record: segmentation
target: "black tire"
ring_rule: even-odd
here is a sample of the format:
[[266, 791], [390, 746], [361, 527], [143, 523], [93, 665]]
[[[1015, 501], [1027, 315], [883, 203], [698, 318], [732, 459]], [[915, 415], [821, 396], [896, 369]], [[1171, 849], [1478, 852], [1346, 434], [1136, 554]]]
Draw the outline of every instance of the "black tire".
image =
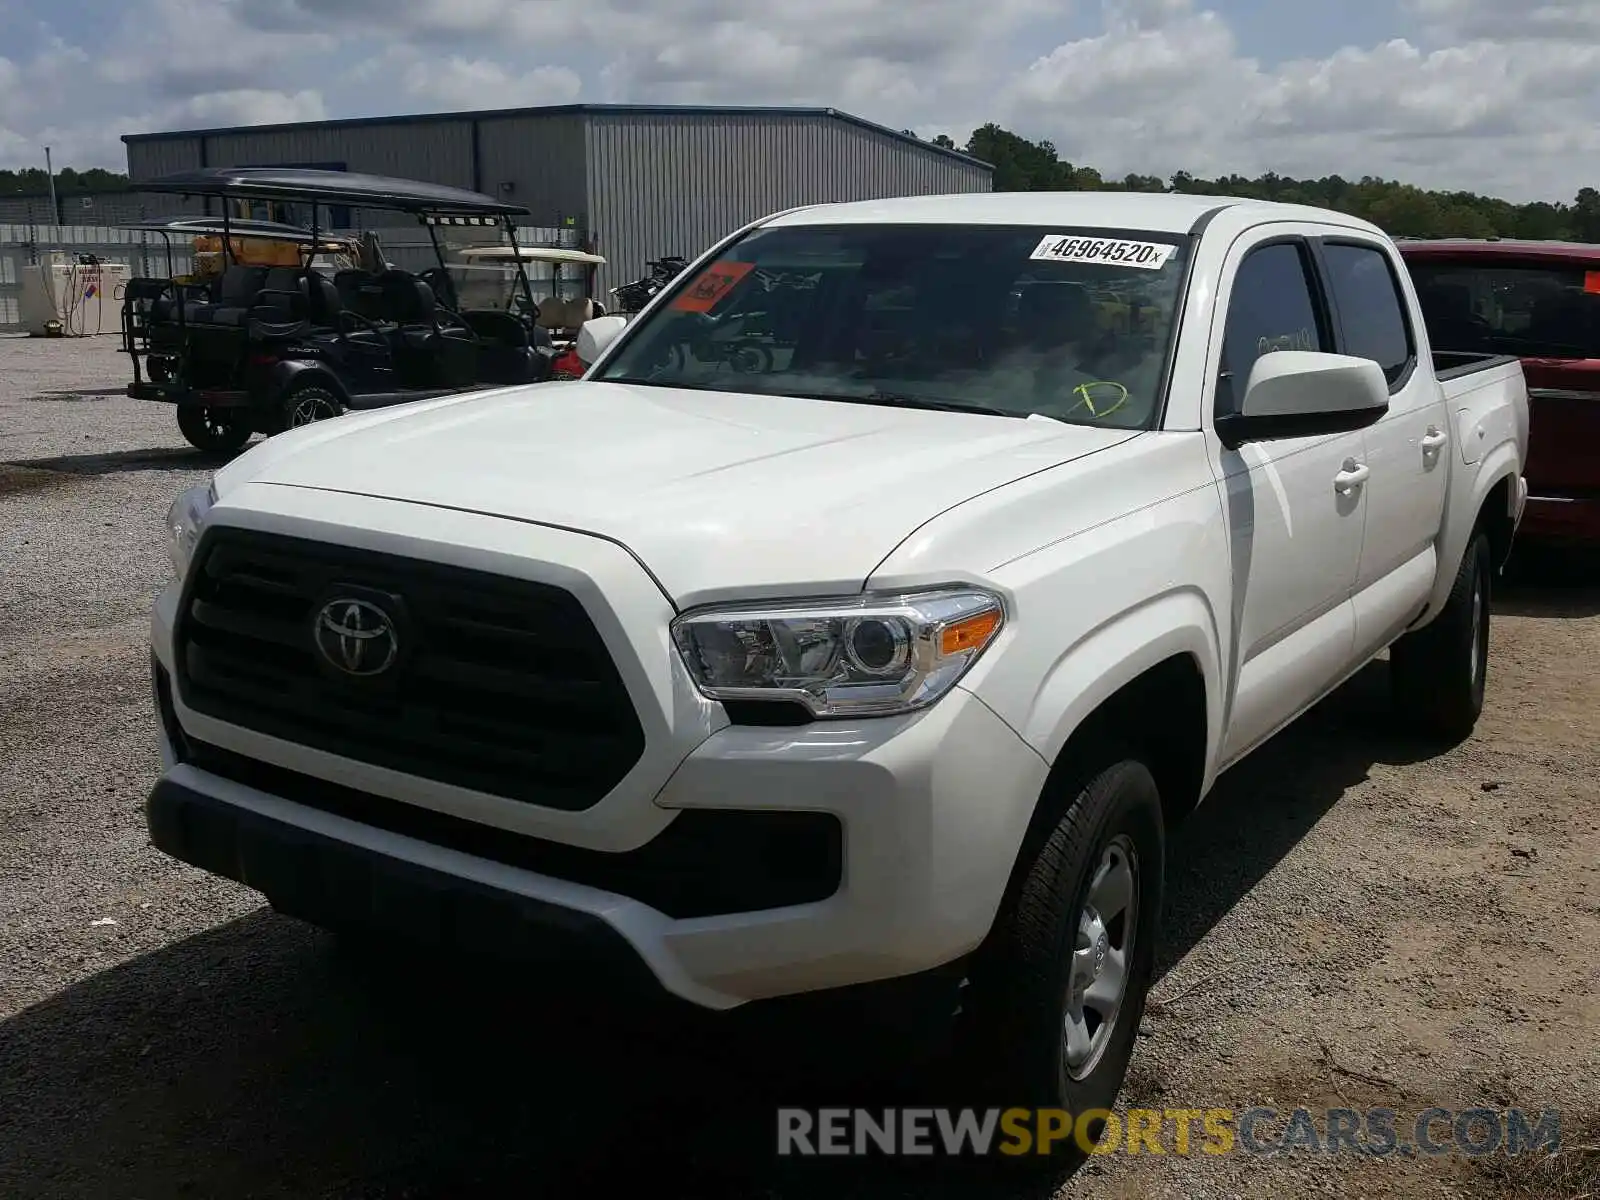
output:
[[[1076, 1119], [1093, 1110], [1109, 1110], [1121, 1090], [1150, 985], [1159, 926], [1166, 833], [1159, 791], [1150, 770], [1134, 757], [1103, 755], [1051, 783], [1056, 804], [1066, 801], [1058, 821], [1032, 855], [990, 938], [976, 956], [957, 1032], [963, 1079], [981, 1106], [1065, 1109], [1074, 1116], [1073, 1136], [1054, 1144], [1049, 1155], [1031, 1154], [1007, 1161], [1058, 1175], [1077, 1168], [1087, 1153], [1077, 1134]], [[1068, 1052], [1069, 989], [1074, 990], [1083, 923], [1097, 877], [1114, 853], [1120, 853], [1130, 869], [1130, 906], [1102, 927], [1107, 940], [1089, 948], [1082, 966], [1097, 973], [1120, 948], [1125, 973], [1122, 997], [1092, 1055], [1075, 1069]], [[1091, 1119], [1082, 1142], [1094, 1145], [1104, 1124]]]
[[173, 377], [173, 372], [171, 360], [161, 357], [148, 357], [146, 361], [146, 368], [149, 380], [157, 384], [169, 382]]
[[242, 409], [221, 409], [190, 405], [177, 408], [177, 420], [180, 430], [191, 445], [207, 453], [231, 453], [240, 449], [248, 442], [254, 431], [247, 412]]
[[331, 389], [319, 383], [308, 382], [293, 386], [283, 395], [278, 404], [278, 430], [284, 431], [339, 416], [345, 411], [345, 405], [341, 397]]
[[1399, 716], [1420, 734], [1454, 744], [1470, 736], [1483, 707], [1488, 666], [1492, 564], [1491, 546], [1487, 535], [1477, 531], [1465, 551], [1445, 607], [1428, 625], [1399, 639], [1390, 649], [1391, 688]]

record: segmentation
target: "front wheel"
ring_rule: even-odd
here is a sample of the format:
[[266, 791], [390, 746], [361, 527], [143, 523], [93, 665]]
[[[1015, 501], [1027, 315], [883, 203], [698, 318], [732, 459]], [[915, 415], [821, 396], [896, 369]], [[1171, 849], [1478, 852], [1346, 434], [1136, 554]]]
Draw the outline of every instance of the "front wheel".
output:
[[254, 432], [247, 412], [242, 409], [222, 409], [199, 406], [180, 406], [177, 410], [177, 419], [180, 430], [191, 445], [207, 453], [231, 453], [242, 448]]
[[1104, 1118], [1121, 1090], [1151, 980], [1159, 922], [1165, 852], [1163, 814], [1157, 785], [1148, 767], [1134, 757], [1105, 757], [1052, 783], [1055, 803], [1066, 802], [1056, 824], [1022, 867], [1025, 873], [986, 945], [976, 957], [961, 1019], [960, 1040], [966, 1081], [997, 1105], [1065, 1110], [1073, 1119], [1071, 1134], [1033, 1162], [1053, 1168], [1077, 1166], [1102, 1134]]
[[288, 430], [339, 416], [346, 410], [340, 397], [327, 387], [312, 382], [292, 389], [280, 400], [281, 429]]
[[1390, 648], [1391, 686], [1398, 714], [1419, 733], [1455, 744], [1471, 735], [1484, 704], [1488, 659], [1492, 565], [1492, 553], [1488, 536], [1479, 531], [1467, 548], [1445, 606], [1429, 624], [1403, 637]]

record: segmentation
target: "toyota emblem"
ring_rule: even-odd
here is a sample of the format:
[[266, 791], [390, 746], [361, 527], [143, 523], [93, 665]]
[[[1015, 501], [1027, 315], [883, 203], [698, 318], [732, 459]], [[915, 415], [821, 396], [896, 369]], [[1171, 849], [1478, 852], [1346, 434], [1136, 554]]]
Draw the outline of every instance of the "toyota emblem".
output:
[[349, 676], [366, 677], [380, 675], [393, 665], [398, 655], [399, 645], [393, 621], [383, 609], [368, 601], [350, 597], [340, 597], [330, 601], [321, 608], [314, 625], [314, 638], [318, 651], [332, 667]]

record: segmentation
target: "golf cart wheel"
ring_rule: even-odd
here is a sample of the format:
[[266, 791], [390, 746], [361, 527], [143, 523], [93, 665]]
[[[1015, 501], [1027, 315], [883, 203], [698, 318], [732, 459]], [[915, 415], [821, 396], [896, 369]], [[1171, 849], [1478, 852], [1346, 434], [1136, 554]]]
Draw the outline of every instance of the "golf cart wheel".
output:
[[291, 389], [280, 401], [281, 429], [288, 430], [339, 416], [346, 410], [341, 398], [327, 387], [314, 383], [308, 383]]
[[765, 347], [757, 345], [740, 347], [730, 356], [730, 364], [735, 372], [750, 374], [764, 374], [769, 372], [775, 367], [772, 352]]
[[246, 411], [193, 406], [180, 406], [177, 410], [177, 419], [180, 430], [188, 442], [198, 449], [210, 453], [230, 453], [241, 449], [252, 435], [253, 430]]
[[151, 382], [159, 384], [169, 382], [173, 375], [171, 360], [160, 357], [148, 357], [146, 364], [147, 372]]

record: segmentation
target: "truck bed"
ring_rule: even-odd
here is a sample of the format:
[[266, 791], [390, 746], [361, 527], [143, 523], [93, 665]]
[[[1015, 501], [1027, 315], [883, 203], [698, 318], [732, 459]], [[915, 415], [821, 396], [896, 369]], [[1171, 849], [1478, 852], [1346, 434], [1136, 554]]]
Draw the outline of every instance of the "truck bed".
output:
[[[1521, 363], [1515, 356], [1501, 354], [1455, 351], [1434, 351], [1432, 356], [1436, 377], [1443, 384], [1498, 366]], [[1447, 388], [1447, 393], [1461, 390], [1455, 388]]]

